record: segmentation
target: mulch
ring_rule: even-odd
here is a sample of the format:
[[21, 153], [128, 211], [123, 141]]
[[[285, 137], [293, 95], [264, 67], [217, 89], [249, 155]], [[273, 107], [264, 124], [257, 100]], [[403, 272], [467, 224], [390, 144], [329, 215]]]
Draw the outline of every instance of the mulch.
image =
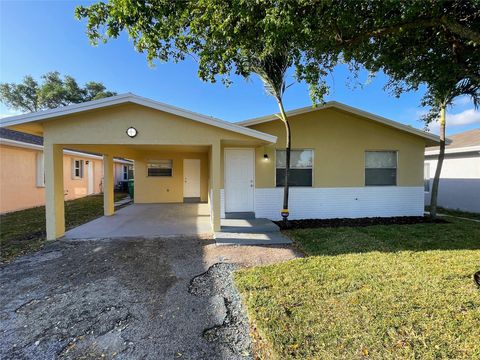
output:
[[345, 227], [362, 227], [376, 225], [404, 225], [430, 223], [448, 223], [448, 221], [439, 218], [433, 219], [427, 216], [401, 216], [399, 217], [378, 217], [356, 218], [344, 218], [322, 219], [311, 219], [291, 220], [290, 219], [286, 225], [283, 221], [275, 221], [274, 223], [278, 225], [281, 230], [287, 230], [311, 228]]

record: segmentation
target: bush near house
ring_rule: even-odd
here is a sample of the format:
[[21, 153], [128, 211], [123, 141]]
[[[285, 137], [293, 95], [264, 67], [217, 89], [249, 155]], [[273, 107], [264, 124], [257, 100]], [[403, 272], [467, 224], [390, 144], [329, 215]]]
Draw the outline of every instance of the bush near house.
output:
[[473, 221], [448, 218], [451, 223], [310, 229], [294, 230], [287, 233], [308, 257], [279, 264], [242, 270], [235, 274], [236, 283], [244, 298], [257, 340], [257, 350], [264, 358], [293, 359], [466, 359], [480, 358], [480, 290], [473, 280], [473, 272], [480, 270], [480, 225]]
[[[45, 213], [45, 206], [32, 208], [0, 215], [0, 257], [1, 261], [10, 260], [17, 256], [40, 249], [44, 245], [46, 232]], [[103, 195], [93, 195], [65, 202], [65, 225], [67, 230], [75, 227], [99, 217], [103, 215]], [[125, 197], [126, 193], [115, 193], [115, 202]]]

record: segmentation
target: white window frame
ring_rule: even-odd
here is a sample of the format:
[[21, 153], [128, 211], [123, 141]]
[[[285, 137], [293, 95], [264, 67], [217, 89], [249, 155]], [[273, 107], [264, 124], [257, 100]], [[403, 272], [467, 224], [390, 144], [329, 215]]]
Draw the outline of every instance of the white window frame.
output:
[[[397, 150], [390, 149], [376, 150], [372, 150], [368, 149], [364, 151], [364, 164], [363, 168], [364, 184], [365, 187], [394, 187], [398, 186], [398, 174], [399, 168], [398, 170], [399, 160], [399, 151]], [[396, 170], [395, 175], [395, 184], [393, 185], [367, 185], [366, 182], [366, 169], [367, 171], [366, 162], [367, 152], [395, 152], [396, 156], [396, 167], [394, 168], [383, 168], [386, 169], [394, 169]]]
[[[84, 173], [85, 161], [81, 159], [76, 158], [72, 158], [72, 179], [75, 180], [80, 180], [84, 178]], [[76, 174], [76, 170], [78, 169], [79, 171], [79, 175]], [[79, 165], [77, 168], [77, 163], [77, 161]]]
[[129, 180], [128, 177], [128, 165], [122, 165], [122, 180], [125, 181]]
[[[312, 176], [312, 185], [310, 186], [289, 186], [290, 188], [293, 187], [298, 187], [302, 188], [315, 187], [315, 150], [312, 148], [292, 148], [289, 150], [294, 151], [304, 151], [308, 150], [312, 152], [312, 168], [311, 166]], [[275, 148], [274, 151], [274, 175], [273, 173], [274, 181], [274, 187], [277, 187], [277, 180], [276, 173], [277, 167], [276, 163], [277, 157], [277, 151], [286, 151], [286, 149], [284, 148]], [[291, 166], [290, 169], [309, 169], [311, 168], [305, 167], [297, 167], [293, 168]], [[286, 167], [279, 167], [279, 169], [283, 169]]]
[[38, 152], [36, 156], [36, 186], [39, 187], [45, 187], [45, 178], [44, 157], [44, 153], [42, 152]]
[[[430, 178], [430, 163], [426, 162], [425, 164], [424, 162], [424, 192], [426, 193], [430, 193], [431, 189]], [[426, 189], [426, 184], [428, 184], [428, 189]]]
[[[173, 159], [156, 159], [154, 160], [147, 160], [146, 165], [146, 176], [152, 178], [172, 178], [174, 175], [174, 163]], [[148, 169], [149, 171], [149, 165], [152, 164], [165, 162], [166, 161], [170, 161], [171, 165], [171, 175], [149, 175]]]

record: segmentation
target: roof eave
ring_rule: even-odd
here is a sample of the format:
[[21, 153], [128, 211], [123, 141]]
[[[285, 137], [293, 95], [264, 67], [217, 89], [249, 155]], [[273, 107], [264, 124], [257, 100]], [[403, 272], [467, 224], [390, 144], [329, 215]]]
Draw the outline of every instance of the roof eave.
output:
[[74, 104], [58, 108], [4, 118], [0, 120], [0, 127], [6, 127], [41, 121], [63, 116], [106, 107], [128, 103], [131, 103], [144, 106], [187, 118], [193, 120], [238, 133], [271, 143], [275, 143], [278, 137], [231, 123], [212, 117], [207, 116], [138, 96], [130, 93], [126, 93], [106, 98], [78, 104]]
[[[434, 142], [435, 143], [440, 143], [440, 139], [439, 136], [417, 129], [377, 115], [357, 108], [334, 101], [330, 101], [321, 106], [313, 107], [305, 107], [289, 111], [286, 112], [287, 116], [293, 116], [328, 108], [335, 108], [367, 118], [398, 129], [424, 138]], [[236, 122], [236, 124], [244, 126], [251, 126], [267, 122], [276, 120], [277, 116], [273, 114], [244, 121]], [[447, 139], [446, 142], [447, 144], [451, 143], [451, 140]]]

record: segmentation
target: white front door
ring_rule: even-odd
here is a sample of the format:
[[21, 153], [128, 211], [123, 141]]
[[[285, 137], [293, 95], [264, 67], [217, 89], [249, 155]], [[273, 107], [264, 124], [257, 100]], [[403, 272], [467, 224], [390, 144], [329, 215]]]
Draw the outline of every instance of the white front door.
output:
[[186, 198], [200, 198], [200, 159], [184, 159], [183, 165], [184, 181], [184, 195], [182, 195]]
[[94, 193], [94, 179], [93, 162], [94, 161], [90, 160], [88, 162], [88, 170], [87, 177], [88, 175], [87, 190], [87, 194], [90, 195]]
[[225, 165], [225, 212], [250, 212], [254, 211], [254, 164], [255, 154], [254, 149], [225, 149], [225, 157], [224, 161]]

